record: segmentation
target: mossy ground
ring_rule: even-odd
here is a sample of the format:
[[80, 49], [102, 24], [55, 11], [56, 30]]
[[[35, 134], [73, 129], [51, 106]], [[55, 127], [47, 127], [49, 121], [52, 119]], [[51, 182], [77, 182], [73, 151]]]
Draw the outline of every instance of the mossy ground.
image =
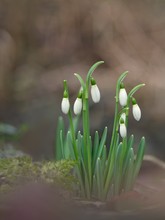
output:
[[30, 181], [41, 182], [42, 182], [50, 184], [59, 184], [63, 187], [69, 189], [71, 189], [73, 184], [76, 180], [71, 173], [71, 171], [76, 163], [73, 161], [65, 160], [57, 161], [59, 162], [51, 161], [33, 162], [31, 158], [32, 157], [26, 156], [22, 157], [14, 158], [8, 158], [0, 159], [0, 192], [1, 194], [7, 192], [11, 190], [16, 186], [21, 185]]

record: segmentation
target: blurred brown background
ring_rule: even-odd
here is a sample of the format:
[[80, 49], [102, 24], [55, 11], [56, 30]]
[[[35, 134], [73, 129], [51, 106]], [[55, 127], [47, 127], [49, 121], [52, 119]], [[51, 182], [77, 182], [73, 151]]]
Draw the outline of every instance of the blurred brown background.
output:
[[131, 115], [130, 128], [130, 133], [135, 133], [137, 141], [143, 135], [147, 137], [147, 152], [165, 159], [165, 152], [164, 148], [165, 142], [164, 130], [165, 119], [164, 114], [165, 104], [165, 100], [164, 96], [165, 92], [165, 33], [165, 1], [161, 0], [141, 0], [137, 1], [133, 0], [86, 0], [82, 1], [78, 0], [0, 0], [0, 121], [10, 123], [17, 126], [25, 122], [30, 127], [27, 132], [21, 139], [18, 148], [30, 154], [36, 159], [43, 158], [49, 158], [53, 156], [53, 148], [54, 134], [58, 115], [61, 114], [60, 109], [60, 104], [62, 96], [62, 80], [67, 78], [69, 83], [72, 103], [75, 100], [79, 85], [73, 75], [74, 71], [85, 75], [89, 67], [95, 62], [99, 60], [104, 60], [105, 64], [96, 71], [95, 76], [101, 91], [102, 97], [100, 104], [96, 105], [91, 104], [92, 129], [96, 129], [103, 130], [103, 126], [107, 125], [111, 127], [114, 111], [115, 82], [120, 74], [126, 70], [129, 70], [129, 75], [126, 80], [127, 90], [138, 83], [145, 82], [146, 86], [137, 93], [136, 97], [142, 110], [142, 120], [138, 123], [133, 120]]

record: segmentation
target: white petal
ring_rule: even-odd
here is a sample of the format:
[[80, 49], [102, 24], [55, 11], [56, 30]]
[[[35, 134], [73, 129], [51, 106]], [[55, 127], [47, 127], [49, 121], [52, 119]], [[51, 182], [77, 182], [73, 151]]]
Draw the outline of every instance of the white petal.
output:
[[100, 100], [100, 92], [98, 87], [95, 83], [95, 85], [92, 85], [91, 88], [91, 95], [93, 102], [98, 103]]
[[121, 124], [120, 125], [120, 134], [122, 138], [126, 137], [127, 133], [127, 131], [126, 127], [124, 123], [123, 123]]
[[81, 98], [77, 98], [75, 101], [73, 111], [74, 109], [74, 113], [77, 115], [81, 113], [82, 107], [82, 99]]
[[125, 123], [126, 119], [126, 113], [122, 113], [120, 117], [120, 118], [124, 120]]
[[119, 101], [121, 106], [125, 106], [127, 103], [127, 93], [125, 89], [126, 88], [121, 88], [119, 92]]
[[64, 114], [68, 114], [70, 106], [69, 99], [67, 98], [63, 98], [62, 101], [61, 105], [61, 109]]
[[141, 110], [139, 106], [137, 105], [139, 104], [134, 104], [133, 107], [132, 112], [135, 119], [135, 120], [139, 121], [141, 118]]

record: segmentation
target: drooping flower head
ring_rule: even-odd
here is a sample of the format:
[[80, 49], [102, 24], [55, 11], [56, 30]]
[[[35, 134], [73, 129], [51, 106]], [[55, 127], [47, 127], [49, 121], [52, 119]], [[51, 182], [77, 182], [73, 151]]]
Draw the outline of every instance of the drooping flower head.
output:
[[120, 104], [122, 107], [126, 106], [127, 102], [127, 92], [126, 91], [123, 83], [120, 84], [119, 96], [119, 100]]
[[98, 103], [100, 100], [100, 92], [98, 87], [94, 78], [91, 78], [91, 96], [94, 103]]
[[125, 125], [124, 121], [121, 117], [120, 121], [120, 125], [119, 129], [121, 137], [124, 138], [127, 136], [127, 129]]
[[77, 115], [81, 113], [82, 109], [82, 93], [81, 88], [77, 98], [76, 99], [74, 103], [74, 105], [73, 109], [75, 114]]
[[70, 108], [70, 104], [68, 96], [68, 92], [65, 90], [64, 89], [63, 98], [61, 104], [61, 109], [64, 114], [68, 114]]
[[133, 116], [135, 119], [135, 120], [139, 121], [141, 118], [141, 110], [138, 104], [137, 103], [135, 98], [132, 98], [132, 106], [133, 104], [132, 110]]

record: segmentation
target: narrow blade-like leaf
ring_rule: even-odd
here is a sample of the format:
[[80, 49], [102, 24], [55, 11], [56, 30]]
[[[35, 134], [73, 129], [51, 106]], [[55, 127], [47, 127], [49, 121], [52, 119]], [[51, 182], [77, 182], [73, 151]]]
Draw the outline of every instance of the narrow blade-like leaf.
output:
[[99, 146], [99, 135], [97, 130], [95, 133], [94, 139], [94, 143], [92, 151], [92, 169], [94, 173], [94, 171], [97, 158], [97, 154]]
[[143, 159], [145, 147], [145, 139], [143, 136], [142, 138], [139, 145], [137, 154], [135, 162], [134, 173], [134, 182], [138, 174], [141, 167], [141, 166]]
[[61, 129], [62, 131], [63, 136], [64, 134], [64, 121], [62, 116], [61, 115], [58, 119], [56, 133], [55, 148], [55, 158], [56, 160], [60, 160], [62, 159], [61, 144], [60, 135]]
[[105, 127], [105, 128], [102, 135], [99, 147], [98, 151], [97, 158], [100, 158], [103, 150], [103, 148], [105, 144], [107, 136], [107, 127]]

